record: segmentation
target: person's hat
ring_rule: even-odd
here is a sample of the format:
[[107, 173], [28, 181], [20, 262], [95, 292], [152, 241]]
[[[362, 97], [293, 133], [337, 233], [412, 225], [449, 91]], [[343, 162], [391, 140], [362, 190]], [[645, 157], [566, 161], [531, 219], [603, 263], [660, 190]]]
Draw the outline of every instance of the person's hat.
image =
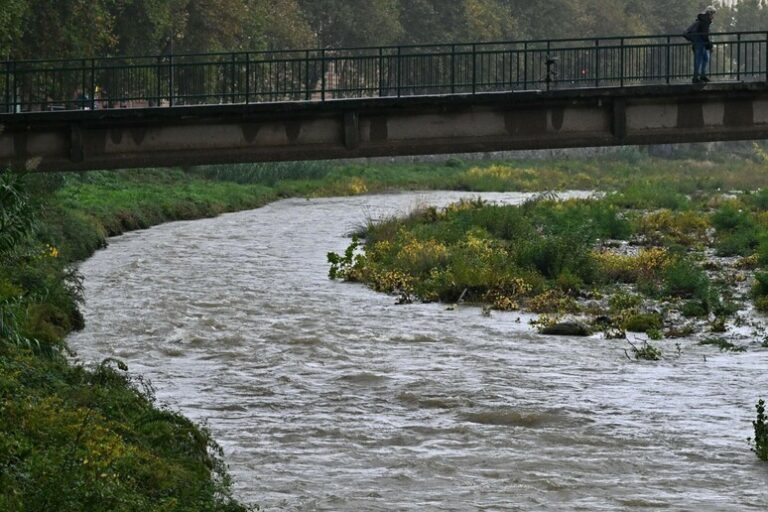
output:
[[710, 5], [705, 9], [705, 13], [713, 14], [717, 12], [717, 10], [714, 6]]

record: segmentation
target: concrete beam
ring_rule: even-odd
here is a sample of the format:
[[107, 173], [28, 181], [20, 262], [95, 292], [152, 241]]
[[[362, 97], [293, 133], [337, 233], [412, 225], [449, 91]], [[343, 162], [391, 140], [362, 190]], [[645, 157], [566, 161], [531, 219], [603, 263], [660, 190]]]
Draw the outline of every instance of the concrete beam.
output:
[[764, 83], [728, 83], [703, 87], [691, 86], [624, 87], [560, 91], [330, 101], [326, 102], [236, 105], [39, 113], [0, 115], [0, 164], [20, 169], [58, 171], [289, 160], [304, 160], [509, 150], [689, 142], [768, 138], [768, 86]]

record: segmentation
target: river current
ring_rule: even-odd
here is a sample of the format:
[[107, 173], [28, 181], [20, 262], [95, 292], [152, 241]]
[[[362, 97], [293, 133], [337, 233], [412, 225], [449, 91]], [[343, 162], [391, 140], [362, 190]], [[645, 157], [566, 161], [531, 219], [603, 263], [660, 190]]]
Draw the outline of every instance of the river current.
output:
[[[548, 337], [536, 334], [523, 313], [494, 313], [488, 318], [477, 307], [430, 304], [395, 305], [395, 299], [358, 285], [328, 280], [327, 251], [343, 251], [349, 243], [348, 233], [373, 218], [404, 214], [420, 204], [447, 204], [469, 194], [433, 192], [276, 202], [260, 209], [189, 222], [175, 222], [113, 238], [109, 247], [82, 264], [86, 296], [86, 329], [67, 340], [84, 362], [115, 356], [152, 381], [161, 402], [208, 426], [224, 450], [239, 499], [260, 504], [264, 511], [616, 511], [620, 510], [743, 511], [768, 509], [768, 467], [761, 465], [747, 445], [756, 399], [768, 390], [768, 350], [753, 348], [745, 353], [721, 353], [694, 340], [660, 341], [665, 357], [661, 362], [632, 362], [625, 357], [626, 342], [599, 338]], [[491, 201], [520, 202], [521, 194], [482, 194]]]

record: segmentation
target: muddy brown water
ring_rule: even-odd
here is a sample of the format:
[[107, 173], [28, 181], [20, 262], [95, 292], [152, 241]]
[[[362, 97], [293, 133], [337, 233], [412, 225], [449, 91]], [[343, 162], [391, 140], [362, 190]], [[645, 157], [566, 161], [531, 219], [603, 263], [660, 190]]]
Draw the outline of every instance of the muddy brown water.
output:
[[[172, 223], [118, 237], [80, 267], [85, 279], [87, 329], [68, 338], [84, 362], [115, 356], [152, 381], [162, 402], [207, 425], [224, 449], [238, 498], [259, 504], [267, 511], [373, 511], [682, 510], [740, 511], [768, 509], [768, 466], [759, 463], [747, 446], [756, 399], [768, 391], [768, 350], [753, 347], [746, 353], [721, 353], [694, 340], [680, 340], [680, 355], [671, 341], [659, 342], [666, 355], [664, 361], [638, 364], [624, 358], [625, 342], [592, 337], [584, 339], [538, 336], [528, 324], [529, 315], [497, 312], [486, 318], [476, 307], [429, 304], [395, 305], [394, 299], [358, 285], [328, 281], [326, 252], [343, 250], [350, 242], [346, 235], [369, 218], [403, 214], [420, 204], [447, 204], [469, 194], [435, 192], [307, 200], [284, 200], [260, 209], [196, 221]], [[490, 200], [515, 203], [524, 199], [522, 194], [482, 194]]]

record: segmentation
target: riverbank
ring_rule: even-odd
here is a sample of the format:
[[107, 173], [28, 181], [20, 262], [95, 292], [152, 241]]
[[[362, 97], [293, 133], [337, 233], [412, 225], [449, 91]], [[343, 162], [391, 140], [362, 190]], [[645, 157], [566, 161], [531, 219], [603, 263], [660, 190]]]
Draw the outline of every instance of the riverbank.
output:
[[[94, 503], [93, 510], [133, 510], [136, 503], [173, 510], [239, 510], [228, 497], [228, 482], [215, 446], [207, 434], [179, 416], [153, 407], [151, 392], [139, 379], [128, 377], [117, 362], [107, 362], [89, 371], [65, 361], [64, 335], [83, 324], [77, 307], [81, 297], [80, 278], [71, 266], [105, 245], [108, 236], [173, 220], [191, 219], [260, 206], [281, 197], [344, 195], [403, 189], [517, 190], [610, 189], [623, 187], [636, 204], [651, 199], [668, 207], [676, 205], [682, 194], [694, 195], [699, 190], [751, 188], [768, 184], [760, 163], [742, 159], [721, 164], [655, 160], [636, 155], [629, 159], [475, 164], [456, 160], [440, 164], [368, 167], [355, 164], [281, 164], [225, 168], [204, 168], [187, 172], [168, 170], [29, 176], [23, 186], [11, 178], [4, 177], [0, 276], [2, 376], [2, 421], [0, 439], [7, 450], [0, 450], [1, 508], [32, 510], [81, 510], [84, 503]], [[675, 176], [675, 193], [670, 193], [670, 176]], [[155, 465], [157, 473], [142, 468]]]

